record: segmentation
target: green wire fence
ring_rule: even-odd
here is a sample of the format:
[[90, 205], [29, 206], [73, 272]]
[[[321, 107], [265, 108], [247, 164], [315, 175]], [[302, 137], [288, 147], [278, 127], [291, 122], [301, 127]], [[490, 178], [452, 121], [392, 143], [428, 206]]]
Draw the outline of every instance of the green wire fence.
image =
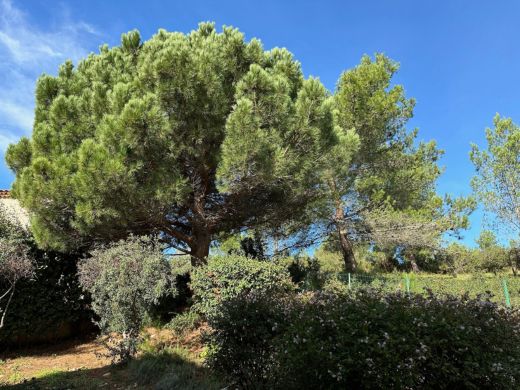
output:
[[404, 274], [390, 274], [372, 275], [349, 273], [342, 273], [341, 278], [350, 288], [371, 287], [379, 288], [389, 292], [424, 293], [429, 290], [436, 294], [461, 296], [467, 294], [473, 298], [479, 295], [484, 296], [491, 296], [490, 300], [508, 307], [516, 306], [520, 306], [520, 277], [511, 276], [469, 275], [452, 276], [438, 275]]

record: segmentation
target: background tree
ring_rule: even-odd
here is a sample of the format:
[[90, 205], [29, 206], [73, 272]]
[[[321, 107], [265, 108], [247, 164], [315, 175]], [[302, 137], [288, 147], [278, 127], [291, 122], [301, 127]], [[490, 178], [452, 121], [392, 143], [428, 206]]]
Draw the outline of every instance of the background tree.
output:
[[157, 234], [171, 246], [190, 254], [195, 265], [205, 261], [212, 239], [219, 234], [262, 225], [276, 225], [296, 214], [316, 196], [324, 154], [339, 141], [333, 125], [332, 103], [325, 88], [317, 79], [304, 79], [299, 63], [284, 49], [263, 50], [259, 40], [246, 41], [238, 30], [226, 27], [219, 34], [211, 23], [202, 23], [197, 30], [187, 34], [160, 31], [147, 42], [142, 42], [137, 31], [123, 35], [120, 47], [102, 47], [99, 54], [91, 54], [74, 68], [71, 61], [61, 65], [57, 77], [43, 75], [37, 82], [35, 122], [31, 139], [24, 138], [7, 149], [6, 160], [16, 174], [13, 193], [31, 213], [31, 226], [38, 244], [43, 247], [70, 250], [89, 247], [92, 243], [120, 239], [130, 234]]
[[471, 183], [475, 193], [488, 211], [494, 213], [503, 222], [520, 232], [520, 128], [512, 122], [511, 118], [502, 118], [497, 114], [494, 118], [494, 129], [486, 128], [487, 150], [481, 150], [477, 145], [473, 144], [469, 157], [475, 166], [476, 174]]
[[479, 262], [475, 259], [478, 255], [478, 250], [467, 246], [458, 242], [451, 242], [442, 252], [441, 263], [439, 266], [440, 270], [454, 275], [463, 273], [474, 272]]
[[383, 55], [378, 54], [373, 61], [367, 56], [363, 57], [359, 66], [342, 74], [339, 80], [334, 98], [335, 125], [343, 143], [330, 150], [323, 176], [324, 188], [321, 201], [313, 204], [317, 217], [326, 232], [334, 231], [333, 239], [337, 240], [347, 271], [356, 270], [354, 250], [356, 243], [370, 241], [393, 251], [396, 245], [418, 248], [422, 243], [432, 244], [438, 241], [443, 232], [451, 229], [456, 230], [467, 225], [467, 218], [463, 215], [471, 210], [471, 201], [442, 199], [435, 194], [435, 183], [441, 172], [437, 162], [441, 154], [434, 141], [416, 144], [417, 131], [407, 131], [405, 125], [413, 115], [414, 99], [406, 99], [402, 85], [391, 86], [391, 79], [398, 69], [398, 64]]
[[[345, 133], [354, 132], [359, 141], [359, 146], [347, 164], [330, 164], [328, 174], [328, 179], [331, 205], [334, 210], [332, 220], [344, 258], [346, 269], [351, 270], [355, 269], [355, 263], [352, 238], [348, 219], [355, 220], [358, 215], [374, 197], [369, 187], [373, 187], [378, 178], [374, 176], [376, 165], [381, 165], [390, 148], [390, 141], [402, 141], [403, 125], [411, 117], [414, 101], [405, 98], [403, 88], [399, 86], [390, 89], [390, 80], [398, 68], [397, 64], [382, 55], [377, 55], [374, 62], [366, 55], [358, 67], [345, 72], [339, 79], [335, 96], [335, 103], [337, 110], [338, 124]], [[378, 185], [377, 193], [381, 193], [382, 188]]]
[[501, 270], [507, 266], [509, 262], [509, 254], [506, 249], [499, 245], [496, 235], [491, 231], [487, 230], [483, 230], [475, 242], [478, 244], [479, 250], [477, 254], [478, 268], [487, 272], [491, 272], [495, 273]]
[[508, 255], [509, 261], [509, 265], [514, 275], [516, 276], [520, 267], [520, 242], [517, 240], [511, 240], [509, 246], [509, 251]]

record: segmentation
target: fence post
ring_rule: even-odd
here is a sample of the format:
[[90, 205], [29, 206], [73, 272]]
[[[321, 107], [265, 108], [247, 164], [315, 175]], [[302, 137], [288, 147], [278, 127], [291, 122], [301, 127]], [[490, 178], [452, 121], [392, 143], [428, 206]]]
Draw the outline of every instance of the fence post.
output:
[[507, 282], [506, 278], [503, 278], [502, 281], [503, 288], [505, 299], [506, 306], [510, 309], [511, 305], [510, 297], [508, 289]]
[[348, 286], [350, 290], [351, 287], [351, 273], [348, 273]]
[[410, 294], [410, 279], [409, 275], [405, 275], [405, 282], [406, 290], [407, 294]]

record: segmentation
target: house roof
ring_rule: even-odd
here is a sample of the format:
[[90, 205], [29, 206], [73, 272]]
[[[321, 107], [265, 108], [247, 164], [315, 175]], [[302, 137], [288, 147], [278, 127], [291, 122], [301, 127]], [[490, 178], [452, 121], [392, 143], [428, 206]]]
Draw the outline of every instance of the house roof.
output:
[[2, 189], [0, 189], [0, 199], [6, 199], [11, 198], [10, 194], [10, 190]]

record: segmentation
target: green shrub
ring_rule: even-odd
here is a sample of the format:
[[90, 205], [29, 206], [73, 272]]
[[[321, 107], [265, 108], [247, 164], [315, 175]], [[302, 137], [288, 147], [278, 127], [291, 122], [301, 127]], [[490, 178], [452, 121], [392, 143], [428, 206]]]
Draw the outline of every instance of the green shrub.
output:
[[410, 298], [400, 294], [385, 295], [360, 289], [355, 296], [316, 295], [309, 301], [297, 302], [288, 320], [292, 325], [277, 342], [277, 362], [283, 371], [277, 375], [279, 383], [286, 388], [296, 388], [305, 382], [310, 388], [329, 388], [339, 384], [359, 388], [489, 388], [497, 386], [501, 388], [516, 388], [520, 379], [520, 335], [517, 323], [520, 318], [519, 313], [508, 312], [487, 301], [415, 295]]
[[316, 258], [312, 258], [305, 256], [290, 256], [288, 257], [282, 257], [274, 260], [275, 263], [281, 265], [287, 269], [293, 283], [303, 290], [313, 290], [320, 289], [328, 276], [326, 272], [322, 272], [320, 264]]
[[197, 328], [201, 324], [202, 320], [201, 316], [197, 312], [193, 310], [189, 310], [174, 317], [170, 322], [167, 327], [172, 330], [176, 333], [181, 335], [191, 331]]
[[286, 389], [375, 388], [465, 389], [496, 388], [513, 389], [518, 388], [520, 377], [520, 311], [501, 308], [492, 302], [477, 299], [415, 295], [408, 296], [398, 293], [384, 293], [373, 290], [360, 289], [352, 293], [286, 294], [282, 296], [269, 294], [247, 294], [225, 302], [220, 307], [220, 314], [209, 322], [214, 331], [209, 335], [210, 351], [208, 363], [245, 387], [256, 388], [281, 388]]
[[157, 303], [153, 305], [149, 311], [149, 315], [154, 323], [160, 326], [167, 324], [177, 315], [181, 313], [191, 306], [192, 296], [192, 291], [189, 285], [192, 268], [190, 256], [173, 256], [168, 260], [171, 271], [171, 276], [169, 290], [174, 291], [174, 293], [161, 296]]
[[244, 292], [220, 304], [217, 314], [210, 317], [208, 323], [212, 331], [206, 335], [206, 341], [209, 347], [206, 359], [207, 364], [214, 369], [224, 374], [232, 381], [236, 383], [242, 388], [269, 388], [272, 383], [270, 378], [277, 370], [272, 366], [277, 363], [272, 356], [276, 344], [274, 340], [284, 332], [289, 324], [286, 320], [291, 303], [289, 294], [281, 292], [254, 291], [249, 293]]
[[152, 306], [158, 302], [159, 298], [169, 293], [174, 293], [169, 288], [171, 284], [170, 266], [163, 254], [161, 245], [150, 238], [142, 237], [130, 237], [130, 238], [93, 251], [90, 258], [81, 262], [79, 269], [80, 284], [92, 295], [92, 308], [100, 318], [99, 323], [100, 328], [107, 333], [114, 332], [122, 334], [123, 338], [110, 348], [114, 356], [121, 360], [126, 360], [136, 352], [138, 342], [139, 332]]
[[191, 277], [191, 284], [194, 294], [195, 309], [207, 317], [217, 314], [217, 308], [220, 303], [244, 293], [256, 291], [266, 291], [270, 292], [292, 290], [294, 286], [291, 281], [287, 269], [282, 265], [267, 261], [256, 260], [239, 256], [232, 255], [228, 256], [211, 258], [206, 266], [195, 269]]

